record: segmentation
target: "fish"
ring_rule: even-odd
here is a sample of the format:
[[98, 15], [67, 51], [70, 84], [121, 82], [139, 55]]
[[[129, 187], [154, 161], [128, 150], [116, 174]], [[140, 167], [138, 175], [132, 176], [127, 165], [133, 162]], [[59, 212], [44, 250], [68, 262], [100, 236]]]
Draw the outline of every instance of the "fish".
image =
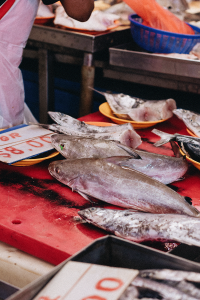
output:
[[[50, 130], [54, 131], [56, 133], [63, 133], [69, 135], [83, 137], [95, 138], [97, 139], [110, 140], [117, 141], [124, 145], [125, 145], [134, 149], [138, 147], [142, 142], [140, 135], [136, 133], [131, 124], [129, 123], [130, 125], [128, 130], [128, 128], [120, 127], [116, 127], [116, 131], [101, 132], [85, 131], [85, 132], [75, 128], [75, 130], [73, 126], [64, 126], [57, 124], [37, 124], [37, 125], [47, 129]], [[110, 128], [113, 126], [109, 127]]]
[[90, 158], [98, 158], [115, 157], [112, 162], [121, 166], [137, 170], [165, 184], [168, 184], [178, 180], [184, 176], [188, 169], [188, 164], [186, 159], [182, 157], [178, 158], [169, 156], [152, 153], [136, 149], [131, 148], [121, 144], [115, 141], [103, 140], [73, 136], [62, 134], [53, 134], [51, 137], [51, 142], [54, 148], [58, 151], [67, 159]]
[[189, 271], [180, 270], [164, 269], [143, 269], [145, 270], [140, 270], [140, 276], [142, 277], [159, 280], [163, 280], [182, 281], [200, 282], [200, 273]]
[[148, 295], [151, 294], [155, 293], [155, 296], [151, 298], [151, 296], [150, 295], [150, 299], [157, 299], [172, 300], [198, 300], [199, 298], [190, 295], [178, 289], [167, 284], [144, 278], [137, 276], [131, 283], [129, 286], [129, 289], [131, 285], [132, 286], [137, 287], [139, 291], [142, 290], [142, 295], [143, 293], [145, 296], [145, 291], [147, 296], [148, 297], [144, 297], [132, 298], [131, 294], [130, 293], [129, 298], [122, 298], [122, 297], [118, 300], [128, 300], [145, 299], [149, 299]]
[[189, 110], [181, 109], [176, 109], [172, 111], [177, 117], [183, 121], [187, 128], [191, 130], [197, 137], [200, 137], [200, 114], [194, 112]]
[[[163, 269], [148, 269], [146, 270], [140, 270], [139, 272], [139, 276], [145, 278], [157, 281], [168, 285], [174, 287], [179, 290], [189, 295], [198, 299], [200, 299], [200, 273], [181, 270]], [[197, 287], [196, 283], [198, 283]]]
[[156, 129], [153, 129], [152, 132], [157, 135], [161, 137], [162, 138], [153, 145], [157, 147], [167, 143], [173, 141], [177, 142], [179, 146], [186, 155], [197, 161], [200, 161], [200, 138], [194, 137], [193, 136], [181, 135], [177, 133], [173, 134], [169, 134]]
[[129, 96], [122, 93], [118, 94], [107, 93], [105, 92], [100, 92], [92, 88], [95, 91], [103, 95], [106, 99], [113, 113], [119, 118], [130, 120], [139, 121], [155, 121], [160, 120], [167, 119], [173, 116], [173, 110], [176, 109], [176, 101], [171, 98], [164, 100], [144, 100], [140, 98], [134, 97]]
[[[190, 52], [191, 55], [195, 55], [199, 60], [200, 58], [200, 43], [196, 43]], [[197, 26], [196, 23], [195, 25]]]
[[200, 213], [196, 208], [188, 203], [185, 198], [167, 186], [160, 182], [140, 172], [119, 166], [112, 163], [112, 156], [110, 163], [110, 158], [85, 158], [79, 159], [54, 161], [50, 163], [48, 169], [50, 174], [59, 181], [68, 186], [71, 187], [72, 191], [76, 191], [86, 199], [89, 200], [92, 198], [98, 199], [110, 204], [122, 207], [135, 209], [141, 211], [156, 213], [173, 213], [182, 214], [199, 217]]
[[76, 131], [87, 133], [98, 133], [122, 131], [126, 130], [124, 129], [134, 130], [134, 129], [131, 123], [119, 124], [115, 124], [109, 123], [112, 125], [110, 126], [97, 126], [85, 123], [86, 122], [81, 121], [63, 113], [57, 112], [48, 111], [48, 113], [52, 120], [58, 124], [59, 125], [72, 128], [75, 132]]
[[174, 241], [187, 244], [189, 245], [200, 246], [200, 218], [192, 217], [186, 215], [176, 214], [156, 214], [152, 213], [136, 212], [130, 209], [125, 210], [101, 208], [97, 207], [91, 207], [89, 208], [78, 211], [78, 215], [85, 221], [119, 237], [127, 240], [140, 243], [146, 241], [160, 241], [158, 242]]

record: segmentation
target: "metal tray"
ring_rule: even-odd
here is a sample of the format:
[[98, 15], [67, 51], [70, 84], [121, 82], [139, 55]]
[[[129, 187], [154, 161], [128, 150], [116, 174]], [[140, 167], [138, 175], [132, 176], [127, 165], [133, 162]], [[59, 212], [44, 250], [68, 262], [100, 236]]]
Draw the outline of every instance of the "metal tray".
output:
[[185, 270], [189, 271], [200, 272], [200, 264], [181, 258], [171, 254], [162, 252], [137, 243], [127, 241], [117, 237], [108, 235], [108, 236], [95, 240], [95, 241], [81, 251], [74, 255], [57, 266], [49, 273], [33, 282], [7, 299], [8, 300], [31, 300], [63, 266], [66, 263], [71, 260], [72, 261], [84, 262], [103, 265], [117, 267], [140, 269], [155, 268], [167, 268], [179, 270]]

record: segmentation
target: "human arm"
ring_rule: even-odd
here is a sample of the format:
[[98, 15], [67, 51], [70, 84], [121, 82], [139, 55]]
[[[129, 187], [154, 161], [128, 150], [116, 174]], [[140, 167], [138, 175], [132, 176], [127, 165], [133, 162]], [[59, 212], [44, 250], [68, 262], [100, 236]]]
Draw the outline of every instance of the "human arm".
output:
[[79, 21], [84, 22], [88, 20], [94, 8], [94, 0], [63, 0], [59, 1], [61, 2], [68, 16]]
[[[68, 16], [74, 19], [79, 21], [84, 22], [88, 20], [94, 8], [94, 0], [60, 0], [60, 1], [64, 8]], [[43, 3], [47, 5], [50, 4], [52, 4], [56, 2], [56, 0], [43, 0]]]

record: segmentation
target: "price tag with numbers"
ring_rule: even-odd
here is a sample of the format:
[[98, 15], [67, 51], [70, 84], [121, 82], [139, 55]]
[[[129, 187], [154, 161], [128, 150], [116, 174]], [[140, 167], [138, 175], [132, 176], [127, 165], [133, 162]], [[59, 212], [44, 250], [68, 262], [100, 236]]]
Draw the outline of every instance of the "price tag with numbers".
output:
[[100, 265], [70, 261], [64, 265], [64, 266], [43, 289], [39, 293], [33, 300], [90, 300], [117, 300], [122, 294], [129, 285], [134, 278], [139, 274], [138, 270], [122, 268], [111, 267]]
[[10, 129], [0, 132], [0, 161], [10, 164], [25, 159], [32, 157], [45, 152], [53, 149], [51, 142], [51, 138], [50, 138], [53, 133], [52, 131], [48, 130], [36, 125], [32, 125], [28, 126], [24, 126], [14, 127]]

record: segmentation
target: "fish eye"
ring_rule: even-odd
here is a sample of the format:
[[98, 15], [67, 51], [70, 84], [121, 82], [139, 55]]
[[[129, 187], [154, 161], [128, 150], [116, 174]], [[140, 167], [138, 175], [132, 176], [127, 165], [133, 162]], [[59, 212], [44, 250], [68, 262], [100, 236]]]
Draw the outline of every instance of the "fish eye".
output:
[[64, 144], [60, 144], [61, 151], [62, 149], [63, 151], [63, 149], [65, 145]]
[[57, 167], [56, 166], [55, 171], [58, 175], [60, 172], [60, 171], [59, 167]]

